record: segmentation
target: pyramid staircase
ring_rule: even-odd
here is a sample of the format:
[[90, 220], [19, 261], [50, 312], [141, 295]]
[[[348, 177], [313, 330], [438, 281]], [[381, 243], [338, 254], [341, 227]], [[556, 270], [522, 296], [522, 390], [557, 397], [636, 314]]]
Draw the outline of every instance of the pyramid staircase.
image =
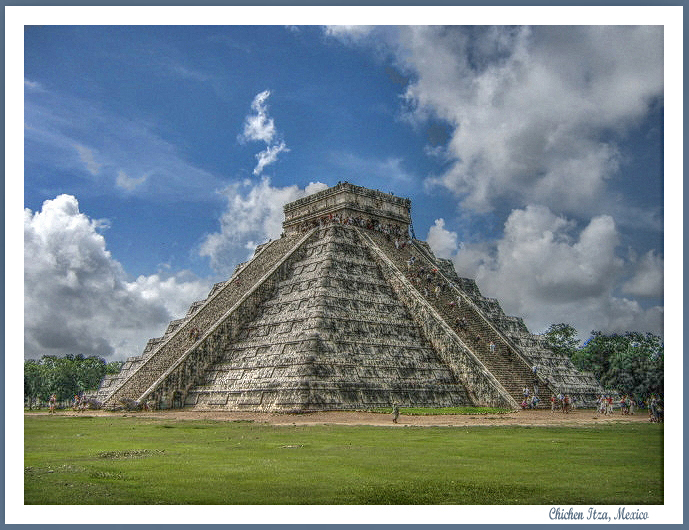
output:
[[[524, 386], [533, 394], [535, 388], [541, 400], [540, 407], [549, 406], [550, 395], [560, 393], [572, 395], [579, 404], [588, 406], [593, 404], [602, 390], [592, 373], [578, 371], [567, 357], [557, 354], [548, 348], [544, 338], [530, 334], [520, 318], [505, 315], [496, 299], [483, 297], [473, 280], [458, 277], [450, 261], [435, 258], [425, 241], [411, 240], [401, 248], [397, 248], [390, 237], [380, 233], [371, 233], [370, 236], [394, 263], [399, 270], [403, 270], [413, 285], [434, 307], [517, 402], [522, 402]], [[415, 260], [411, 267], [407, 264], [413, 255]], [[435, 288], [439, 283], [443, 288], [436, 294]], [[491, 341], [495, 346], [492, 352], [490, 345]]]

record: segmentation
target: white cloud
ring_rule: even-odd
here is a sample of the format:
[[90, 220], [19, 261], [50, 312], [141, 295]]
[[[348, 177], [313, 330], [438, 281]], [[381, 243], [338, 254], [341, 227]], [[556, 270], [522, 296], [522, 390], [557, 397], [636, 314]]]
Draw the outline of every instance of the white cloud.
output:
[[140, 354], [148, 339], [161, 335], [170, 319], [182, 317], [191, 303], [208, 295], [209, 284], [183, 272], [167, 277], [157, 274], [129, 282], [122, 267], [106, 248], [105, 238], [97, 231], [106, 224], [80, 213], [77, 199], [70, 195], [61, 195], [52, 200], [45, 201], [41, 210], [34, 213], [26, 208], [24, 212], [24, 334], [25, 358], [35, 358], [46, 355], [85, 354], [117, 359]]
[[430, 227], [426, 240], [426, 241], [430, 246], [438, 257], [447, 259], [452, 258], [458, 249], [458, 237], [456, 233], [445, 229], [445, 221], [442, 219], [436, 219], [434, 225]]
[[148, 173], [138, 178], [132, 178], [127, 175], [124, 171], [120, 170], [117, 172], [116, 185], [128, 191], [132, 191], [145, 182], [148, 177]]
[[43, 88], [41, 84], [37, 82], [28, 80], [29, 79], [24, 78], [24, 88], [33, 91], [39, 91], [43, 90]]
[[251, 107], [255, 114], [246, 116], [245, 120], [243, 133], [239, 137], [240, 141], [264, 141], [267, 145], [271, 143], [276, 133], [276, 131], [273, 119], [268, 117], [266, 101], [270, 94], [270, 90], [266, 90], [257, 94], [252, 102]]
[[279, 143], [269, 146], [263, 151], [262, 151], [255, 155], [258, 161], [256, 168], [253, 170], [253, 174], [257, 176], [261, 174], [265, 166], [272, 164], [277, 160], [277, 156], [282, 152], [290, 152], [284, 141]]
[[355, 41], [363, 39], [372, 33], [376, 28], [375, 26], [359, 25], [332, 25], [330, 26], [325, 26], [324, 30], [327, 35], [345, 41]]
[[[552, 323], [567, 322], [575, 326], [583, 336], [593, 330], [608, 332], [621, 332], [629, 330], [648, 331], [663, 335], [662, 308], [654, 307], [644, 310], [638, 302], [619, 297], [616, 293], [624, 278], [625, 264], [616, 254], [619, 237], [613, 218], [606, 216], [596, 216], [583, 228], [541, 206], [527, 206], [526, 209], [514, 209], [506, 221], [503, 236], [492, 244], [483, 243], [479, 245], [459, 243], [457, 233], [446, 229], [443, 219], [436, 220], [427, 237], [430, 246], [438, 256], [452, 259], [459, 276], [475, 278], [484, 296], [497, 298], [507, 314], [521, 316], [533, 332], [542, 332]], [[658, 264], [651, 259], [650, 269]]]
[[76, 143], [75, 142], [74, 147], [77, 151], [80, 159], [85, 165], [88, 172], [95, 176], [99, 174], [102, 165], [96, 161], [94, 151], [80, 144]]
[[401, 28], [398, 41], [392, 43], [399, 66], [414, 76], [405, 93], [412, 118], [419, 120], [436, 116], [452, 125], [452, 135], [444, 152], [450, 165], [448, 170], [428, 180], [430, 184], [445, 187], [460, 196], [465, 206], [482, 212], [494, 208], [499, 200], [509, 200], [513, 206], [540, 202], [562, 211], [591, 214], [605, 196], [601, 192], [619, 167], [619, 153], [614, 138], [647, 114], [651, 100], [663, 95], [663, 27], [633, 27], [565, 26], [522, 28], [475, 27], [471, 28], [422, 26]]
[[271, 93], [268, 89], [256, 95], [251, 105], [254, 114], [248, 115], [245, 119], [243, 132], [238, 136], [238, 140], [242, 143], [248, 141], [263, 141], [267, 145], [266, 149], [255, 155], [258, 162], [252, 173], [257, 176], [261, 174], [266, 166], [275, 162], [280, 153], [289, 151], [284, 141], [278, 138], [278, 134], [273, 119], [268, 116], [268, 110], [266, 102]]
[[664, 259], [653, 251], [648, 251], [642, 258], [637, 265], [634, 276], [622, 286], [622, 291], [626, 294], [643, 297], [662, 297], [664, 284], [663, 279]]
[[302, 190], [296, 185], [280, 188], [271, 186], [270, 179], [264, 177], [259, 184], [253, 185], [247, 181], [229, 186], [224, 192], [227, 198], [227, 209], [220, 219], [220, 231], [207, 236], [200, 247], [200, 255], [209, 257], [213, 269], [222, 274], [230, 275], [238, 263], [248, 258], [247, 249], [252, 252], [258, 244], [280, 237], [282, 230], [282, 223], [284, 216], [283, 207], [286, 203], [327, 188], [325, 183], [311, 183]]

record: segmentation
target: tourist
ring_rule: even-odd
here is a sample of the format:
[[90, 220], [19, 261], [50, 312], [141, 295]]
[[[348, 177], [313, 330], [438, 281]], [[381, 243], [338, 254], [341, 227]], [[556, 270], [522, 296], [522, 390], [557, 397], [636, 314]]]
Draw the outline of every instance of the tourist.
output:
[[392, 409], [393, 423], [398, 423], [399, 413], [400, 415], [398, 404], [394, 402]]
[[496, 347], [495, 343], [491, 340], [489, 344], [489, 349], [491, 354], [494, 354], [495, 352]]
[[650, 421], [659, 423], [663, 421], [663, 410], [661, 401], [653, 395], [650, 400], [649, 407]]
[[531, 399], [531, 407], [532, 409], [536, 409], [540, 400], [537, 395], [533, 395]]
[[551, 403], [551, 413], [553, 413], [555, 412], [556, 404], [556, 398], [554, 394], [552, 394], [550, 399]]
[[563, 405], [563, 413], [569, 413], [570, 411], [570, 397], [568, 394], [564, 396]]
[[605, 399], [604, 395], [601, 394], [598, 399], [597, 401], [598, 405], [598, 412], [602, 414], [606, 413], [605, 412]]
[[55, 413], [56, 405], [57, 398], [55, 393], [52, 393], [49, 399], [49, 413]]

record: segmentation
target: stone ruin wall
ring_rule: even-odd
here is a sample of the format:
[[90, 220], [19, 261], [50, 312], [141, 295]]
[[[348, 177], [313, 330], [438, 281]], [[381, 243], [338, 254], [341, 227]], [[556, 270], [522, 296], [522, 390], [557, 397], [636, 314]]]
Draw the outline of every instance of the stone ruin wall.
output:
[[[262, 247], [252, 260], [236, 271], [231, 280], [214, 285], [206, 300], [193, 303], [186, 317], [172, 322], [163, 337], [150, 340], [141, 356], [128, 358], [120, 373], [106, 377], [94, 397], [110, 408], [116, 406], [120, 399], [138, 400], [152, 385], [192, 348], [208, 340], [213, 327], [224, 314], [247, 295], [252, 286], [258, 285], [266, 273], [284, 258], [291, 247], [297, 248], [301, 238], [285, 237]], [[192, 335], [192, 331], [198, 333], [198, 337]]]
[[424, 406], [435, 407], [468, 405], [472, 402], [462, 385], [458, 385], [451, 372], [442, 363], [403, 304], [397, 298], [351, 227], [335, 224], [318, 230], [306, 243], [300, 259], [292, 263], [291, 271], [278, 283], [274, 297], [263, 303], [260, 317], [243, 326], [236, 341], [226, 352], [224, 356], [207, 374], [206, 382], [188, 392], [186, 404], [200, 410], [250, 410], [292, 412], [314, 410], [356, 410], [390, 406], [394, 401], [403, 406]]
[[288, 204], [284, 207], [285, 219], [283, 226], [286, 234], [298, 233], [317, 226], [320, 221], [336, 213], [343, 221], [348, 218], [359, 219], [364, 223], [372, 220], [383, 225], [389, 225], [401, 234], [406, 234], [411, 220], [410, 215], [411, 203], [409, 199], [399, 197], [386, 193], [357, 186], [347, 183], [342, 183], [333, 187], [298, 200]]

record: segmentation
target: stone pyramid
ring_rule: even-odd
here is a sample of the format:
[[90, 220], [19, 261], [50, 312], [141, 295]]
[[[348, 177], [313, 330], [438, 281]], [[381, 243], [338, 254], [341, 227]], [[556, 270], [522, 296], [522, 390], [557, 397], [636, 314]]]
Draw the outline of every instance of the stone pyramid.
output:
[[591, 404], [602, 390], [591, 374], [578, 372], [568, 359], [549, 350], [541, 337], [530, 334], [520, 318], [506, 316], [495, 299], [483, 298], [473, 280], [458, 277], [450, 261], [436, 258], [426, 243], [409, 237], [411, 202], [407, 199], [344, 183], [286, 205], [283, 237], [260, 246], [251, 260], [238, 266], [230, 280], [215, 285], [205, 300], [192, 304], [185, 318], [171, 322], [163, 337], [150, 340], [141, 356], [128, 359], [119, 374], [105, 377], [96, 396], [108, 408], [115, 408], [122, 400], [151, 401], [161, 408], [189, 407], [199, 410], [237, 410], [298, 412], [322, 410], [359, 410], [392, 405], [434, 407], [480, 405], [518, 408], [523, 387], [536, 388], [545, 403], [552, 393], [569, 393], [581, 404]]

